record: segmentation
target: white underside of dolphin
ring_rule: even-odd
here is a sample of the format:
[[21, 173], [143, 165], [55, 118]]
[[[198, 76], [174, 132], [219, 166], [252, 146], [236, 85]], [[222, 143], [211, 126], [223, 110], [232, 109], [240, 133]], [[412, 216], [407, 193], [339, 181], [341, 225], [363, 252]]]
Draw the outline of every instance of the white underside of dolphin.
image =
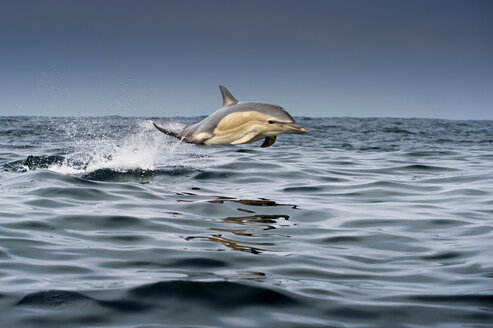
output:
[[155, 127], [164, 134], [178, 138], [184, 142], [202, 145], [235, 145], [253, 142], [264, 139], [264, 141], [261, 147], [268, 147], [274, 144], [276, 140], [276, 136], [284, 133], [301, 132], [305, 132], [306, 129], [297, 124], [288, 112], [279, 106], [271, 104], [256, 102], [238, 102], [224, 86], [219, 86], [223, 100], [223, 106], [215, 112], [197, 124], [187, 126], [180, 131], [171, 131], [161, 127], [154, 123]]

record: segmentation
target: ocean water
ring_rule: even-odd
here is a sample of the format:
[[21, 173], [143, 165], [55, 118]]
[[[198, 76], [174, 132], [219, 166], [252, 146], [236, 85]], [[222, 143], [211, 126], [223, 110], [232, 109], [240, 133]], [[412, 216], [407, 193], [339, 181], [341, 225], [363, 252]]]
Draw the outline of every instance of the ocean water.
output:
[[[308, 129], [306, 134], [281, 135], [274, 146], [263, 150], [259, 143], [237, 146], [205, 147], [183, 144], [158, 132], [152, 126], [152, 119], [115, 117], [91, 118], [0, 117], [0, 327], [493, 327], [493, 121], [458, 121], [415, 119], [302, 118], [296, 120]], [[174, 129], [201, 118], [154, 118], [156, 122]]]

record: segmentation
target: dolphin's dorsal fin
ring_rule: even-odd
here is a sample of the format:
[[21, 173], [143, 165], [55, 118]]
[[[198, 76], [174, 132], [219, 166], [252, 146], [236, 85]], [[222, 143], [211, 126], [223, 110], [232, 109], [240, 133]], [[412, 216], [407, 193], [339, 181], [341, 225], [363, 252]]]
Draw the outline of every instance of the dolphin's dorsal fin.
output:
[[223, 106], [232, 105], [238, 103], [238, 102], [224, 86], [220, 85], [219, 86], [222, 95], [223, 101]]

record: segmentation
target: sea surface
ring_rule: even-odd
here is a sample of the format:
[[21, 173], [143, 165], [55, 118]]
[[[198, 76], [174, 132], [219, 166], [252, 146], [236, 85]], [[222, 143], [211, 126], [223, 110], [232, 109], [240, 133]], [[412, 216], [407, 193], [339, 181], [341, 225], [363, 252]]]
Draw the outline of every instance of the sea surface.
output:
[[236, 146], [205, 147], [185, 144], [159, 133], [152, 125], [152, 120], [169, 128], [179, 128], [202, 118], [136, 118], [114, 117], [90, 118], [0, 117], [0, 327], [397, 327], [493, 327], [493, 121], [457, 121], [422, 119], [296, 118], [309, 132], [279, 136], [273, 147], [262, 149], [259, 143]]

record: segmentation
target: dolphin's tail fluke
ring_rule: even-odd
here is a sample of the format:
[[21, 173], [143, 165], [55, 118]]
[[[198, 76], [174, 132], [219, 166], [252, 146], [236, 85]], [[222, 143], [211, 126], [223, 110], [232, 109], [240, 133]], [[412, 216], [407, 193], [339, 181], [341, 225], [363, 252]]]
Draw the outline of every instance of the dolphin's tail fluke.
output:
[[182, 142], [194, 144], [197, 144], [194, 141], [187, 138], [186, 133], [188, 127], [186, 127], [182, 130], [179, 132], [177, 132], [169, 130], [157, 125], [157, 124], [153, 122], [153, 125], [161, 132], [169, 136], [170, 136], [174, 137], [178, 139]]
[[180, 135], [177, 132], [171, 131], [159, 126], [155, 123], [153, 121], [153, 124], [156, 128], [157, 129], [163, 133], [169, 136], [176, 137], [174, 138], [182, 139]]

